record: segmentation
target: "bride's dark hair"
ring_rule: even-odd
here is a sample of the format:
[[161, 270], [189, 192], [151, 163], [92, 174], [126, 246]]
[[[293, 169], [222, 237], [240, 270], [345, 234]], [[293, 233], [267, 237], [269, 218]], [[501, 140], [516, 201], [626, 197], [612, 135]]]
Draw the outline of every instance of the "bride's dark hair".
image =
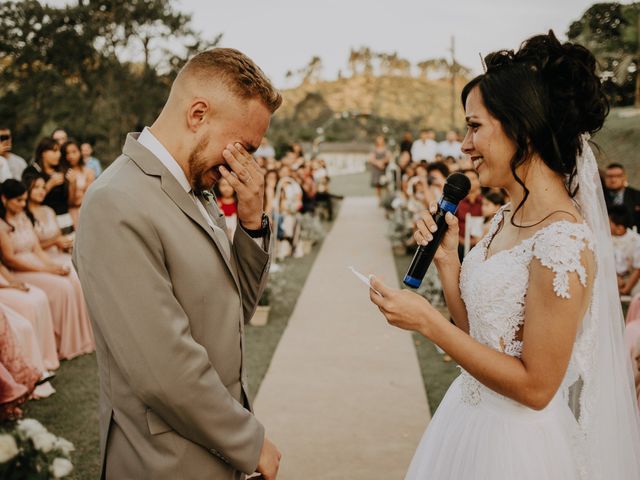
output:
[[601, 88], [601, 83], [596, 71], [596, 60], [592, 53], [583, 46], [567, 42], [562, 45], [550, 29], [549, 34], [535, 36], [523, 42], [518, 50], [501, 50], [485, 56], [486, 72], [472, 79], [464, 88], [461, 96], [463, 107], [470, 92], [478, 86], [485, 106], [491, 115], [499, 120], [506, 135], [515, 143], [516, 151], [510, 163], [512, 173], [517, 182], [524, 188], [525, 196], [513, 214], [523, 206], [530, 192], [515, 170], [530, 158], [533, 153], [537, 153], [549, 168], [565, 177], [568, 192], [573, 197], [578, 189], [571, 190], [571, 185], [576, 173], [576, 158], [581, 152], [581, 135], [587, 133], [592, 134], [600, 130], [609, 111], [609, 103]]

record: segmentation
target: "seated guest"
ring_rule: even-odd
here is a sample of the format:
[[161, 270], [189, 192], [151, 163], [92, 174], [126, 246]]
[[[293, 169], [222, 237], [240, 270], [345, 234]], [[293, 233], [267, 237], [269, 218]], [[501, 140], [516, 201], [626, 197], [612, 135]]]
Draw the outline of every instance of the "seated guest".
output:
[[216, 198], [218, 206], [223, 213], [224, 214], [229, 236], [232, 240], [237, 226], [237, 195], [227, 180], [222, 177], [215, 186], [216, 194]]
[[33, 225], [43, 250], [47, 252], [52, 258], [66, 265], [71, 266], [71, 257], [69, 253], [73, 246], [73, 239], [71, 235], [63, 235], [56, 221], [56, 216], [54, 210], [43, 204], [46, 193], [44, 177], [40, 176], [30, 177], [30, 183], [26, 185], [28, 193], [26, 213]]
[[441, 197], [444, 185], [449, 174], [449, 169], [445, 163], [441, 161], [435, 161], [427, 166], [427, 171], [429, 188], [431, 189], [433, 197], [437, 200]]
[[631, 356], [631, 363], [633, 370], [636, 389], [636, 394], [638, 398], [638, 404], [640, 408], [640, 321], [633, 321], [625, 325], [624, 338], [627, 349]]
[[412, 132], [408, 131], [407, 131], [403, 133], [402, 139], [400, 143], [400, 152], [401, 154], [405, 152], [409, 153], [409, 160], [411, 160], [411, 149], [413, 145], [413, 136]]
[[87, 167], [81, 154], [79, 144], [71, 139], [61, 147], [61, 162], [62, 169], [69, 184], [68, 201], [70, 214], [75, 228], [77, 229], [79, 213], [83, 198], [87, 190], [95, 178], [95, 174], [93, 170]]
[[624, 167], [618, 163], [613, 163], [607, 166], [604, 177], [605, 183], [605, 187], [604, 191], [607, 208], [616, 205], [623, 205], [629, 213], [631, 222], [629, 226], [635, 226], [640, 230], [640, 191], [628, 186], [628, 181]]
[[38, 345], [38, 340], [34, 331], [29, 321], [8, 307], [0, 304], [0, 316], [4, 316], [8, 322], [9, 328], [12, 332], [19, 348], [24, 359], [38, 371], [38, 385], [33, 393], [35, 398], [45, 398], [56, 392], [47, 380], [53, 375], [46, 370], [41, 352]]
[[403, 176], [402, 174], [401, 191], [408, 195], [408, 186], [409, 182], [412, 178], [416, 176], [416, 166], [414, 163], [410, 163], [405, 169]]
[[52, 133], [50, 138], [56, 142], [61, 148], [63, 146], [62, 145], [68, 141], [68, 135], [66, 131], [62, 128], [58, 127]]
[[[313, 178], [316, 183], [317, 187], [315, 198], [316, 204], [320, 209], [320, 214], [323, 215], [326, 211], [326, 217], [329, 221], [333, 221], [333, 198], [336, 197], [330, 193], [330, 177], [324, 161], [320, 159], [315, 159], [312, 163]], [[410, 153], [405, 152], [400, 156], [400, 160], [406, 159], [406, 165], [410, 164]]]
[[640, 292], [638, 281], [640, 279], [640, 235], [629, 228], [630, 222], [629, 213], [624, 205], [615, 205], [610, 207], [609, 212], [609, 218], [614, 251], [614, 255], [618, 279], [619, 291], [621, 295], [631, 295]]
[[43, 203], [55, 210], [57, 223], [65, 234], [73, 232], [73, 221], [69, 212], [69, 183], [62, 171], [60, 163], [61, 154], [60, 147], [56, 141], [50, 138], [44, 138], [38, 145], [36, 149], [34, 163], [26, 168], [21, 179], [25, 185], [30, 183], [32, 177], [40, 175], [45, 179], [45, 185], [46, 195]]
[[[482, 202], [481, 187], [478, 174], [473, 168], [462, 171], [469, 179], [471, 183], [471, 188], [468, 195], [459, 204], [456, 213], [459, 222], [460, 256], [462, 259], [465, 239], [466, 219], [466, 215], [469, 214], [473, 217], [482, 217]], [[474, 231], [470, 239], [470, 247], [475, 246], [481, 238], [481, 234], [476, 236]]]
[[20, 346], [5, 314], [0, 311], [0, 420], [14, 420], [21, 417], [22, 413], [19, 406], [27, 400], [35, 389], [36, 384], [41, 377], [41, 372], [34, 366], [30, 364], [23, 354]]
[[[5, 173], [0, 174], [0, 182], [8, 178], [20, 179], [23, 172], [26, 169], [27, 165], [26, 161], [21, 157], [11, 152], [12, 148], [12, 137], [11, 130], [5, 126], [0, 126], [0, 163], [2, 163], [0, 170]], [[9, 171], [9, 175], [7, 175], [4, 164], [6, 161]]]
[[500, 192], [496, 191], [489, 191], [483, 195], [482, 204], [482, 216], [484, 217], [483, 236], [487, 234], [490, 228], [492, 220], [495, 215], [498, 211], [505, 203], [504, 195]]
[[447, 156], [444, 161], [445, 164], [448, 168], [451, 174], [452, 173], [460, 170], [460, 166], [457, 160], [452, 156]]
[[268, 170], [265, 176], [264, 206], [265, 212], [270, 218], [273, 222], [273, 215], [274, 209], [276, 188], [279, 180], [278, 170]]
[[85, 142], [80, 145], [81, 152], [85, 165], [94, 172], [94, 178], [97, 178], [102, 172], [102, 166], [100, 160], [93, 156], [93, 148], [90, 142]]
[[56, 370], [59, 366], [56, 338], [61, 333], [55, 331], [54, 325], [49, 305], [49, 301], [44, 291], [36, 287], [17, 280], [14, 276], [4, 265], [0, 264], [0, 304], [9, 307], [30, 322], [38, 340], [39, 348], [43, 358], [44, 368], [48, 370]]
[[27, 192], [23, 184], [14, 180], [8, 180], [1, 185], [0, 198], [2, 202], [2, 218], [4, 222], [0, 227], [0, 247], [5, 264], [14, 271], [15, 279], [37, 286], [46, 292], [49, 302], [55, 330], [60, 333], [58, 340], [58, 357], [68, 359], [95, 350], [95, 345], [79, 280], [75, 271], [68, 266], [54, 261], [41, 247], [33, 225], [25, 212]]
[[312, 173], [310, 165], [300, 167], [297, 171], [300, 179], [299, 182], [303, 192], [301, 213], [315, 213], [316, 204], [317, 186]]
[[631, 322], [636, 320], [640, 320], [640, 294], [635, 294], [628, 306], [627, 313], [625, 319], [625, 323], [627, 324]]

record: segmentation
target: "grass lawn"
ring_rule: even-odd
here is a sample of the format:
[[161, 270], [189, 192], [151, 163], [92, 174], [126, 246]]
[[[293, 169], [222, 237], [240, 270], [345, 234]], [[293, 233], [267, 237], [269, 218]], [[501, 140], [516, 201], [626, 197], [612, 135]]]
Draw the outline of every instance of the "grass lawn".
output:
[[74, 474], [69, 478], [82, 480], [99, 478], [98, 407], [99, 385], [98, 381], [96, 357], [95, 353], [63, 362], [53, 382], [57, 392], [49, 398], [36, 401], [30, 401], [24, 406], [25, 418], [36, 418], [52, 433], [67, 439], [73, 443], [76, 449], [72, 457], [72, 462], [75, 467]]
[[[454, 361], [444, 362], [441, 354], [437, 352], [435, 346], [431, 341], [414, 332], [413, 338], [427, 396], [432, 415], [435, 412], [451, 383], [460, 373], [456, 363]], [[403, 255], [394, 255], [395, 263], [400, 284], [402, 285], [402, 281], [413, 256]], [[445, 316], [448, 314], [444, 311]]]
[[[79, 480], [99, 478], [98, 407], [99, 386], [95, 353], [63, 362], [53, 383], [57, 391], [51, 398], [34, 401], [29, 401], [24, 408], [26, 417], [38, 419], [52, 434], [63, 437], [75, 444], [76, 450], [72, 457], [75, 469], [70, 479]], [[282, 334], [286, 326], [321, 246], [321, 242], [315, 246], [310, 254], [300, 259], [288, 259], [280, 263], [283, 269], [280, 275], [286, 275], [287, 283], [287, 295], [274, 297], [268, 325], [263, 327], [255, 327], [248, 325], [246, 329], [246, 358], [248, 373], [250, 396], [255, 397]], [[330, 230], [330, 224], [325, 224], [326, 231]], [[336, 202], [336, 216], [340, 206]]]

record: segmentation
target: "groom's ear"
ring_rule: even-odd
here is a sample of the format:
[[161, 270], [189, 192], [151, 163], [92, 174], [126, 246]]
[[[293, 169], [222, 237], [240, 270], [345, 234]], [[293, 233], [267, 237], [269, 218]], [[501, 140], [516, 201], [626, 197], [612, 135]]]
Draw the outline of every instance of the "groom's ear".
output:
[[195, 132], [207, 122], [207, 118], [211, 111], [211, 105], [207, 99], [201, 97], [193, 99], [187, 112], [187, 124], [190, 131]]

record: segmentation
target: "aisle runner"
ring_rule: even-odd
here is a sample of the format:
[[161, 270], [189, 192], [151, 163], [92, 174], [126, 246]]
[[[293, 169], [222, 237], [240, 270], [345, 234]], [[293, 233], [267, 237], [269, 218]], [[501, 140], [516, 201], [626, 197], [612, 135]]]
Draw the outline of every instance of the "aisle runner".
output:
[[284, 455], [278, 480], [389, 480], [402, 479], [429, 418], [427, 402], [411, 335], [388, 326], [378, 310], [369, 302], [367, 287], [358, 281], [347, 268], [351, 264], [364, 273], [377, 273], [391, 285], [398, 286], [390, 244], [386, 237], [386, 222], [373, 197], [345, 199], [338, 218], [315, 263], [258, 394], [255, 404], [256, 414]]

